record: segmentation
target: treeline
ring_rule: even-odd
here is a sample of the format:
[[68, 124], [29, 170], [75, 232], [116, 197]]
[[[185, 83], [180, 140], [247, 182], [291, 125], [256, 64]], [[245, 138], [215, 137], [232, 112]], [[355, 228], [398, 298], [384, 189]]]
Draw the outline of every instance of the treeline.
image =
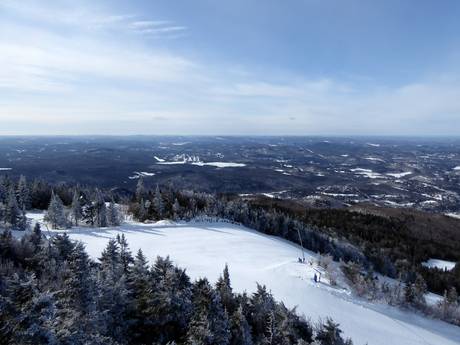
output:
[[25, 230], [27, 226], [26, 210], [47, 210], [45, 219], [53, 229], [63, 229], [84, 224], [95, 227], [115, 226], [120, 224], [121, 218], [119, 209], [114, 202], [119, 196], [90, 187], [70, 186], [66, 184], [53, 185], [41, 180], [35, 180], [29, 183], [23, 175], [16, 182], [7, 176], [0, 176], [0, 227], [10, 229]]
[[233, 293], [227, 266], [215, 286], [203, 278], [192, 283], [184, 270], [173, 265], [169, 258], [158, 257], [150, 268], [141, 250], [133, 257], [124, 236], [109, 241], [97, 263], [90, 260], [82, 243], [72, 242], [66, 234], [54, 236], [48, 240], [42, 236], [40, 226], [36, 225], [32, 232], [26, 233], [20, 240], [13, 238], [9, 230], [5, 230], [0, 236], [0, 343], [13, 345], [66, 344], [70, 345], [89, 344], [161, 344], [218, 345], [303, 345], [307, 344], [326, 345], [352, 345], [351, 340], [344, 340], [337, 325], [329, 319], [314, 326], [305, 319], [275, 300], [265, 287], [259, 286], [252, 296]]

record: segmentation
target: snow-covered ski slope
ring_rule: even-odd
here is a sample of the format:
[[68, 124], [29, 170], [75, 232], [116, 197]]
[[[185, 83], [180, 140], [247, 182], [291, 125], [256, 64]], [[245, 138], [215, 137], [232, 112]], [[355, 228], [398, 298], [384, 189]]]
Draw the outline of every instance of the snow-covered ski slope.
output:
[[418, 345], [422, 344], [439, 345], [460, 344], [460, 328], [452, 325], [391, 307], [364, 302], [351, 296], [346, 290], [336, 289], [324, 283], [313, 283], [314, 268], [308, 262], [317, 259], [314, 253], [306, 252], [307, 264], [298, 263], [297, 258], [302, 255], [299, 247], [279, 238], [270, 236], [236, 225], [225, 223], [194, 223], [174, 224], [165, 221], [153, 224], [127, 223], [118, 228], [98, 229], [81, 228], [66, 231], [72, 239], [79, 240], [85, 243], [89, 254], [94, 258], [98, 258], [110, 238], [114, 238], [118, 234], [124, 233], [134, 254], [140, 247], [151, 262], [158, 256], [169, 256], [176, 264], [187, 269], [188, 274], [193, 278], [206, 277], [215, 282], [228, 262], [233, 287], [237, 291], [254, 292], [257, 282], [266, 285], [278, 300], [283, 301], [289, 307], [297, 306], [297, 311], [311, 317], [313, 321], [329, 316], [339, 323], [347, 337], [352, 337], [355, 345], [386, 345], [390, 344], [409, 345]]

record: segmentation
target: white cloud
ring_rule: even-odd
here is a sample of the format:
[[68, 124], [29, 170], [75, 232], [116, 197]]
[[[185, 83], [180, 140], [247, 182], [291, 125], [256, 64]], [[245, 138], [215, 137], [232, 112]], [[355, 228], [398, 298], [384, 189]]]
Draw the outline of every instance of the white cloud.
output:
[[72, 3], [46, 7], [39, 3], [2, 1], [0, 7], [21, 18], [0, 17], [0, 134], [24, 133], [83, 134], [293, 134], [460, 134], [460, 79], [443, 77], [416, 81], [410, 84], [386, 88], [357, 80], [344, 81], [331, 78], [286, 77], [282, 82], [272, 80], [270, 71], [265, 71], [264, 75], [252, 73], [250, 67], [239, 66], [235, 68], [223, 63], [211, 64], [159, 48], [150, 41], [144, 42], [145, 35], [167, 35], [186, 32], [186, 27], [164, 20], [146, 20], [131, 14], [113, 14], [87, 8], [72, 9]]

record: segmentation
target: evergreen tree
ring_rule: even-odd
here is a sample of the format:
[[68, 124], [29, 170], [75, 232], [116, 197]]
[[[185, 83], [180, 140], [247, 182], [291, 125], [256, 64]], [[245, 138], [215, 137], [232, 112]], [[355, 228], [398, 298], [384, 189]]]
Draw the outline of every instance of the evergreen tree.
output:
[[216, 284], [216, 290], [219, 292], [221, 301], [224, 307], [229, 314], [232, 314], [234, 311], [236, 306], [231, 285], [229, 273], [228, 269], [228, 265], [226, 263], [222, 276], [220, 276]]
[[230, 321], [231, 327], [231, 340], [230, 345], [251, 345], [253, 344], [252, 340], [250, 324], [248, 323], [243, 311], [243, 307], [240, 305], [237, 309], [233, 314]]
[[28, 186], [26, 178], [24, 175], [21, 175], [19, 179], [17, 190], [17, 195], [18, 205], [20, 209], [24, 208], [28, 210], [31, 206], [31, 202], [29, 186]]
[[11, 226], [12, 228], [16, 228], [18, 225], [21, 218], [21, 213], [19, 208], [18, 205], [15, 192], [12, 186], [9, 191], [7, 203], [5, 211], [5, 222]]
[[53, 237], [52, 238], [51, 242], [55, 250], [56, 254], [56, 259], [59, 261], [68, 261], [75, 247], [75, 243], [71, 241], [67, 233], [63, 233], [65, 234], [60, 234]]
[[118, 210], [113, 198], [112, 199], [109, 204], [109, 206], [107, 210], [107, 221], [110, 226], [119, 226], [121, 223], [121, 218]]
[[147, 196], [146, 190], [144, 182], [144, 178], [141, 176], [140, 176], [137, 183], [136, 190], [136, 199], [137, 201], [141, 201], [143, 199]]
[[95, 225], [98, 227], [106, 227], [107, 225], [107, 211], [105, 202], [102, 193], [98, 190], [96, 190], [95, 201], [94, 200], [95, 218]]
[[177, 199], [178, 198], [176, 198], [172, 207], [173, 213], [173, 219], [176, 220], [180, 219], [181, 211], [181, 207]]
[[132, 256], [131, 252], [129, 249], [128, 243], [123, 233], [120, 237], [119, 233], [117, 236], [117, 242], [120, 248], [120, 258], [122, 269], [124, 274], [128, 274], [130, 266], [133, 264], [134, 260]]
[[9, 187], [7, 180], [7, 179], [5, 176], [1, 175], [0, 178], [0, 203], [6, 204], [8, 199], [8, 195]]
[[[125, 321], [127, 311], [128, 311], [129, 302], [127, 298], [128, 294], [127, 288], [119, 251], [117, 244], [114, 240], [110, 240], [100, 259], [101, 263], [97, 281], [98, 296], [97, 301], [97, 310], [99, 330], [101, 334], [110, 338], [115, 339], [121, 343], [125, 342], [126, 331], [128, 326]], [[127, 245], [126, 242], [122, 242]]]
[[61, 200], [57, 194], [55, 194], [53, 190], [51, 197], [51, 200], [47, 212], [45, 216], [45, 220], [50, 223], [53, 229], [66, 228], [68, 224], [65, 214], [64, 206]]
[[96, 297], [94, 279], [91, 272], [90, 261], [82, 243], [77, 243], [73, 248], [68, 258], [68, 265], [64, 275], [63, 287], [58, 294], [58, 308], [55, 320], [55, 326], [58, 330], [57, 335], [59, 342], [67, 344], [83, 344], [90, 335], [95, 333], [95, 313], [94, 302]]
[[114, 279], [118, 279], [123, 273], [123, 268], [121, 264], [120, 249], [118, 244], [116, 240], [110, 239], [106, 247], [103, 251], [99, 259], [101, 266], [102, 271], [107, 272], [111, 272]]
[[195, 283], [193, 295], [193, 299], [194, 313], [191, 320], [187, 335], [187, 339], [190, 344], [221, 345], [229, 344], [230, 338], [230, 331], [227, 313], [224, 310], [219, 295], [212, 287], [206, 279], [200, 279]]
[[75, 189], [73, 195], [70, 213], [71, 214], [71, 218], [76, 226], [80, 225], [79, 224], [79, 221], [82, 219], [83, 215], [83, 211], [80, 194], [77, 189]]
[[141, 250], [139, 249], [134, 260], [134, 263], [132, 268], [128, 274], [127, 283], [129, 293], [128, 298], [130, 304], [128, 311], [128, 318], [129, 333], [133, 342], [139, 344], [146, 343], [151, 337], [151, 305], [153, 298], [152, 290], [149, 272], [147, 265], [147, 261]]
[[162, 195], [158, 185], [157, 184], [154, 196], [153, 205], [158, 219], [162, 219], [164, 216], [164, 204]]
[[339, 327], [339, 324], [335, 323], [328, 317], [324, 324], [319, 325], [316, 337], [316, 341], [321, 345], [352, 345], [351, 340], [344, 340], [341, 336], [342, 332]]
[[142, 222], [146, 220], [148, 216], [148, 211], [145, 205], [147, 203], [143, 201], [145, 200], [143, 199], [141, 199], [139, 203], [138, 218], [138, 220]]

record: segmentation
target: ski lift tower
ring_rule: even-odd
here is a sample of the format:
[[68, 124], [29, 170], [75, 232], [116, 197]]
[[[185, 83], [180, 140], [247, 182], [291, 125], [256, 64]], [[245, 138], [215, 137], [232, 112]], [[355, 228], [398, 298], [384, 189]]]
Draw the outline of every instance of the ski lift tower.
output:
[[304, 248], [303, 246], [302, 239], [301, 237], [299, 228], [297, 226], [297, 230], [300, 243], [301, 247], [302, 257], [302, 261], [304, 264], [305, 260]]

